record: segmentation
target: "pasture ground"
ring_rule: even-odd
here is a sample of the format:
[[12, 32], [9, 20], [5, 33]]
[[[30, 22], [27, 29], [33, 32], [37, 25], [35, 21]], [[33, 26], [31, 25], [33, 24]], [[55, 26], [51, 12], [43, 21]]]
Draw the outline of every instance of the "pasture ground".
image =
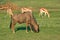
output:
[[[19, 1], [15, 0], [12, 0], [10, 1], [18, 5], [19, 6], [23, 7], [24, 6], [28, 6], [26, 7], [31, 6], [34, 8], [33, 14], [36, 19], [38, 24], [39, 24], [40, 31], [41, 32], [37, 33], [32, 32], [34, 33], [30, 32], [30, 29], [28, 34], [27, 32], [26, 34], [26, 28], [25, 30], [26, 26], [23, 22], [23, 24], [18, 24], [18, 22], [15, 26], [16, 33], [14, 34], [12, 33], [9, 27], [10, 23], [10, 19], [11, 21], [10, 16], [5, 12], [7, 11], [4, 11], [0, 10], [0, 40], [60, 40], [60, 0], [17, 0]], [[47, 16], [42, 18], [38, 16], [39, 10], [38, 12], [39, 8], [42, 8], [40, 7], [44, 7], [48, 9], [51, 16], [49, 19]], [[4, 1], [0, 0], [2, 1], [0, 3], [5, 4], [3, 3], [7, 1]], [[20, 13], [17, 11], [15, 11], [15, 13]]]

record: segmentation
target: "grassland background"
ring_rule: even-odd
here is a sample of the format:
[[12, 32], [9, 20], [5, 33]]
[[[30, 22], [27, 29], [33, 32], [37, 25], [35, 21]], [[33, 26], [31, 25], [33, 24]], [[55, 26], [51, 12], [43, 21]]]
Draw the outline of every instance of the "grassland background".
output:
[[[24, 23], [22, 24], [17, 24], [15, 27], [16, 33], [14, 34], [12, 33], [9, 27], [10, 23], [10, 19], [11, 21], [10, 16], [5, 12], [7, 11], [4, 11], [0, 10], [0, 40], [60, 40], [60, 0], [10, 0], [10, 2], [11, 2], [21, 7], [33, 7], [34, 9], [33, 14], [36, 19], [38, 24], [39, 24], [40, 32], [38, 33], [34, 33], [33, 31], [33, 33], [29, 31], [29, 33], [26, 33], [25, 31], [26, 29], [25, 30], [26, 25]], [[39, 8], [40, 8], [43, 7], [47, 8], [47, 9], [49, 12], [51, 16], [50, 18], [47, 18], [47, 16], [43, 18], [42, 18], [38, 16], [39, 12]], [[4, 4], [9, 1], [6, 0], [0, 0], [0, 4]], [[16, 9], [17, 12], [14, 13], [19, 13]]]

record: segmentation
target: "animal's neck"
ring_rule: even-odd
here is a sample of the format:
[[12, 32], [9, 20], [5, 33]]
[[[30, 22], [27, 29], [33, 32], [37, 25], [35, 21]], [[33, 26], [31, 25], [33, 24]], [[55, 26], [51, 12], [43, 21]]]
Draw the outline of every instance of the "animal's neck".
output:
[[13, 16], [13, 13], [11, 9], [7, 9], [7, 13], [10, 13], [8, 14]]

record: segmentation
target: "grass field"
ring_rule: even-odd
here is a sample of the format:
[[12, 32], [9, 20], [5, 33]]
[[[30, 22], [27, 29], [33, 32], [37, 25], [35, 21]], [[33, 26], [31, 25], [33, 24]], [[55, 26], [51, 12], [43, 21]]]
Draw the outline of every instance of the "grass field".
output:
[[[39, 24], [40, 32], [38, 33], [34, 33], [33, 31], [33, 33], [29, 31], [29, 33], [24, 32], [26, 31], [25, 27], [27, 26], [23, 23], [24, 24], [16, 24], [15, 27], [16, 33], [14, 34], [12, 33], [9, 27], [10, 23], [10, 16], [5, 12], [7, 11], [4, 11], [0, 10], [0, 40], [60, 40], [60, 0], [11, 0], [11, 2], [16, 4], [17, 5], [21, 7], [26, 6], [24, 7], [29, 7], [30, 6], [34, 8], [33, 14], [36, 19], [38, 24]], [[47, 8], [51, 16], [49, 19], [47, 16], [43, 18], [42, 18], [38, 16], [39, 11], [39, 7], [40, 8], [43, 7]], [[3, 4], [7, 1], [5, 0], [0, 0], [0, 3]], [[17, 13], [18, 13], [18, 12], [17, 11]]]

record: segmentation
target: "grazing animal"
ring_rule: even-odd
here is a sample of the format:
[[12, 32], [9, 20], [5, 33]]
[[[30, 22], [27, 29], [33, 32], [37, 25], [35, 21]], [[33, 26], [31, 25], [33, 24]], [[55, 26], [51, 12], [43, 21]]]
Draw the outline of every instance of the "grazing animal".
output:
[[5, 5], [0, 5], [0, 10], [5, 10], [9, 7]]
[[2, 5], [1, 3], [0, 8], [1, 9], [6, 10], [7, 8], [11, 8], [13, 10], [20, 10], [20, 6], [19, 8], [16, 4], [10, 2], [6, 2], [8, 3]]
[[50, 16], [50, 14], [49, 14], [47, 9], [43, 8], [39, 8], [41, 9], [38, 11], [40, 11], [39, 16], [43, 16], [43, 13], [46, 17], [47, 14], [49, 18]]
[[16, 23], [23, 24], [21, 23], [26, 23], [26, 32], [28, 32], [27, 28], [29, 25], [32, 32], [32, 27], [33, 27], [35, 32], [39, 32], [39, 26], [35, 20], [33, 16], [31, 16], [30, 12], [28, 12], [20, 14], [13, 14], [11, 9], [7, 9], [7, 11], [11, 16], [11, 20], [10, 27], [13, 33], [15, 33], [14, 27]]
[[23, 7], [25, 8], [21, 8], [22, 13], [27, 12], [28, 12], [32, 13], [32, 9], [28, 8]]

